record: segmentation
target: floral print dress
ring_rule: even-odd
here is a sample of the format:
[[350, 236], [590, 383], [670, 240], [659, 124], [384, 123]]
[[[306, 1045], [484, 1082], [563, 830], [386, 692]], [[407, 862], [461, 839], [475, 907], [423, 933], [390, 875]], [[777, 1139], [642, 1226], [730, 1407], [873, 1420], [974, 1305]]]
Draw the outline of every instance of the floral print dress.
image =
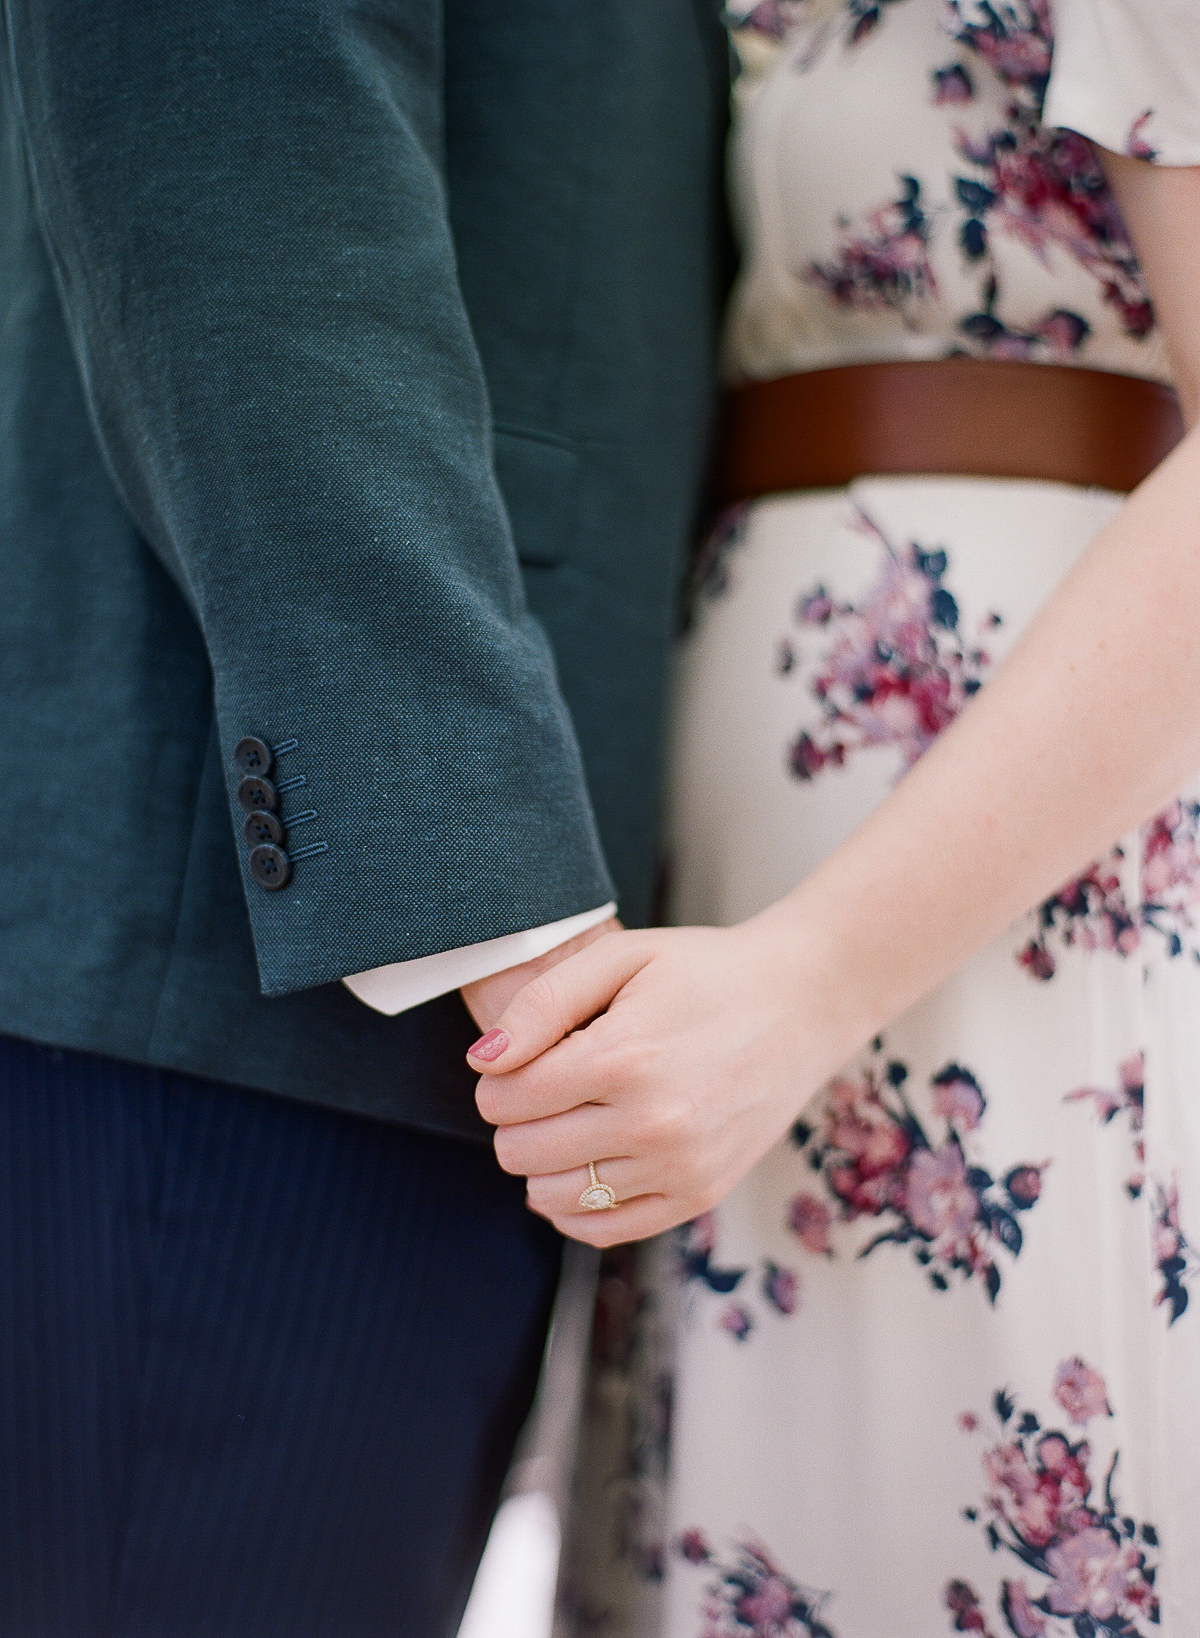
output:
[[[573, 1638], [924, 1638], [954, 1632], [1026, 1638], [1197, 1638], [1200, 1612], [1200, 779], [896, 1022], [801, 1109], [789, 1134], [717, 1210], [664, 1240], [610, 1254], [604, 1266], [561, 1626]], [[1200, 12], [1187, 0], [748, 0], [729, 20], [740, 60], [731, 176], [744, 258], [727, 325], [730, 377], [765, 377], [865, 360], [972, 354], [1168, 377], [1165, 355], [1132, 249], [1091, 142], [1164, 164], [1200, 164]], [[734, 923], [787, 892], [867, 815], [980, 687], [1121, 499], [1039, 481], [864, 476], [846, 491], [772, 496], [724, 516], [701, 555], [681, 657], [670, 793], [671, 919]]]

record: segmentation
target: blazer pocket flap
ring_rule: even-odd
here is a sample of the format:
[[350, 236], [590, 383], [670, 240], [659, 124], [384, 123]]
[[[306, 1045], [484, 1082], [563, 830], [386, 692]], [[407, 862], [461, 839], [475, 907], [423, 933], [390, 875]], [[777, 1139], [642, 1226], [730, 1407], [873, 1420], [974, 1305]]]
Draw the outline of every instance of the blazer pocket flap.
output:
[[495, 470], [510, 517], [519, 562], [527, 566], [554, 566], [569, 554], [576, 523], [579, 482], [579, 456], [577, 450], [563, 440], [532, 431], [500, 426], [494, 432]]

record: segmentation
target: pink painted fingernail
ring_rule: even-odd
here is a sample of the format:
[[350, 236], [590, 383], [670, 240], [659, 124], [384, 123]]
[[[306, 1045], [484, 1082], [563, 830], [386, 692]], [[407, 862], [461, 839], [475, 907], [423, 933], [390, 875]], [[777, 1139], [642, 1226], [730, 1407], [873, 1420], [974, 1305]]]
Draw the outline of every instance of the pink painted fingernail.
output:
[[488, 1063], [493, 1062], [501, 1056], [510, 1044], [510, 1038], [505, 1030], [498, 1028], [493, 1028], [480, 1038], [468, 1051], [467, 1056]]

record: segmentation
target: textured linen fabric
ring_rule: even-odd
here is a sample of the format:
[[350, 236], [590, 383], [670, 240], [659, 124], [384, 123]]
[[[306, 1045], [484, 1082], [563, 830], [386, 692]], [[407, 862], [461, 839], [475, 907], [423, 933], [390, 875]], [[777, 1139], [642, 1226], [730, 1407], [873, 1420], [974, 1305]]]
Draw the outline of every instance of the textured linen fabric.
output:
[[521, 1183], [500, 1173], [487, 1153], [460, 1142], [181, 1076], [0, 1038], [0, 1634], [24, 1638], [453, 1638], [516, 1434], [531, 1401], [561, 1256], [558, 1236], [525, 1209]]
[[[463, 1132], [481, 1132], [459, 1055], [470, 1027], [456, 1000], [391, 1021], [371, 1016], [336, 982], [342, 975], [551, 923], [617, 897], [631, 922], [646, 916], [654, 877], [666, 660], [679, 574], [709, 424], [723, 243], [718, 171], [728, 75], [714, 6], [539, 3], [520, 17], [471, 0], [187, 6], [17, 0], [6, 9], [0, 149], [0, 690], [0, 773], [8, 796], [0, 820], [0, 1026], [16, 1034]], [[298, 845], [293, 880], [269, 894], [247, 876], [231, 751], [246, 733], [281, 746], [282, 817]], [[407, 1068], [438, 1038], [445, 1062], [432, 1086]]]
[[[231, 798], [241, 776], [231, 752], [243, 734], [299, 744], [280, 764], [280, 782], [303, 780], [282, 813], [316, 810], [303, 839], [327, 843], [279, 894], [245, 883], [264, 993], [307, 988], [386, 958], [413, 957], [585, 909], [613, 895], [592, 825], [576, 747], [543, 633], [528, 614], [505, 510], [492, 475], [485, 381], [458, 285], [438, 155], [443, 132], [436, 77], [442, 42], [436, 9], [412, 7], [402, 30], [337, 5], [215, 6], [212, 15], [135, 6], [102, 12], [65, 1], [9, 7], [15, 106], [37, 219], [54, 271], [89, 414], [126, 511], [192, 608], [211, 663], [221, 765]], [[345, 843], [369, 829], [367, 859]], [[496, 787], [505, 788], [504, 823], [496, 823]]]
[[[1200, 1606], [1200, 778], [895, 1022], [802, 1107], [790, 1132], [714, 1212], [641, 1252], [613, 1257], [603, 1281], [565, 1625], [584, 1638], [928, 1638], [962, 1632], [997, 1638], [1193, 1638]], [[734, 374], [953, 352], [1163, 374], [1165, 357], [1125, 231], [1087, 141], [1042, 119], [1042, 95], [1120, 25], [1124, 47], [1089, 86], [1105, 124], [1070, 113], [1096, 139], [1174, 156], [1197, 111], [1183, 92], [1200, 61], [1200, 35], [1169, 2], [1090, 0], [1044, 4], [848, 3], [758, 7], [735, 35], [753, 70], [739, 85], [734, 202], [748, 238], [726, 355]], [[690, 628], [681, 648], [668, 815], [672, 921], [739, 922], [787, 892], [860, 825], [981, 686], [1121, 503], [1118, 495], [1032, 481], [863, 475], [845, 491], [768, 496], [721, 519], [700, 560]]]

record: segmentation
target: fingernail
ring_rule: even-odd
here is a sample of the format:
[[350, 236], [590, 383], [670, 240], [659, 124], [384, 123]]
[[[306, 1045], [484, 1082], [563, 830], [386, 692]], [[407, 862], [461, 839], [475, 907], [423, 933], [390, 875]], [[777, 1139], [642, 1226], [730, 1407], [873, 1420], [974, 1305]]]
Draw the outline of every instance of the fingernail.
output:
[[505, 1030], [498, 1028], [493, 1028], [480, 1038], [468, 1051], [467, 1056], [485, 1062], [493, 1062], [510, 1046], [510, 1038]]

